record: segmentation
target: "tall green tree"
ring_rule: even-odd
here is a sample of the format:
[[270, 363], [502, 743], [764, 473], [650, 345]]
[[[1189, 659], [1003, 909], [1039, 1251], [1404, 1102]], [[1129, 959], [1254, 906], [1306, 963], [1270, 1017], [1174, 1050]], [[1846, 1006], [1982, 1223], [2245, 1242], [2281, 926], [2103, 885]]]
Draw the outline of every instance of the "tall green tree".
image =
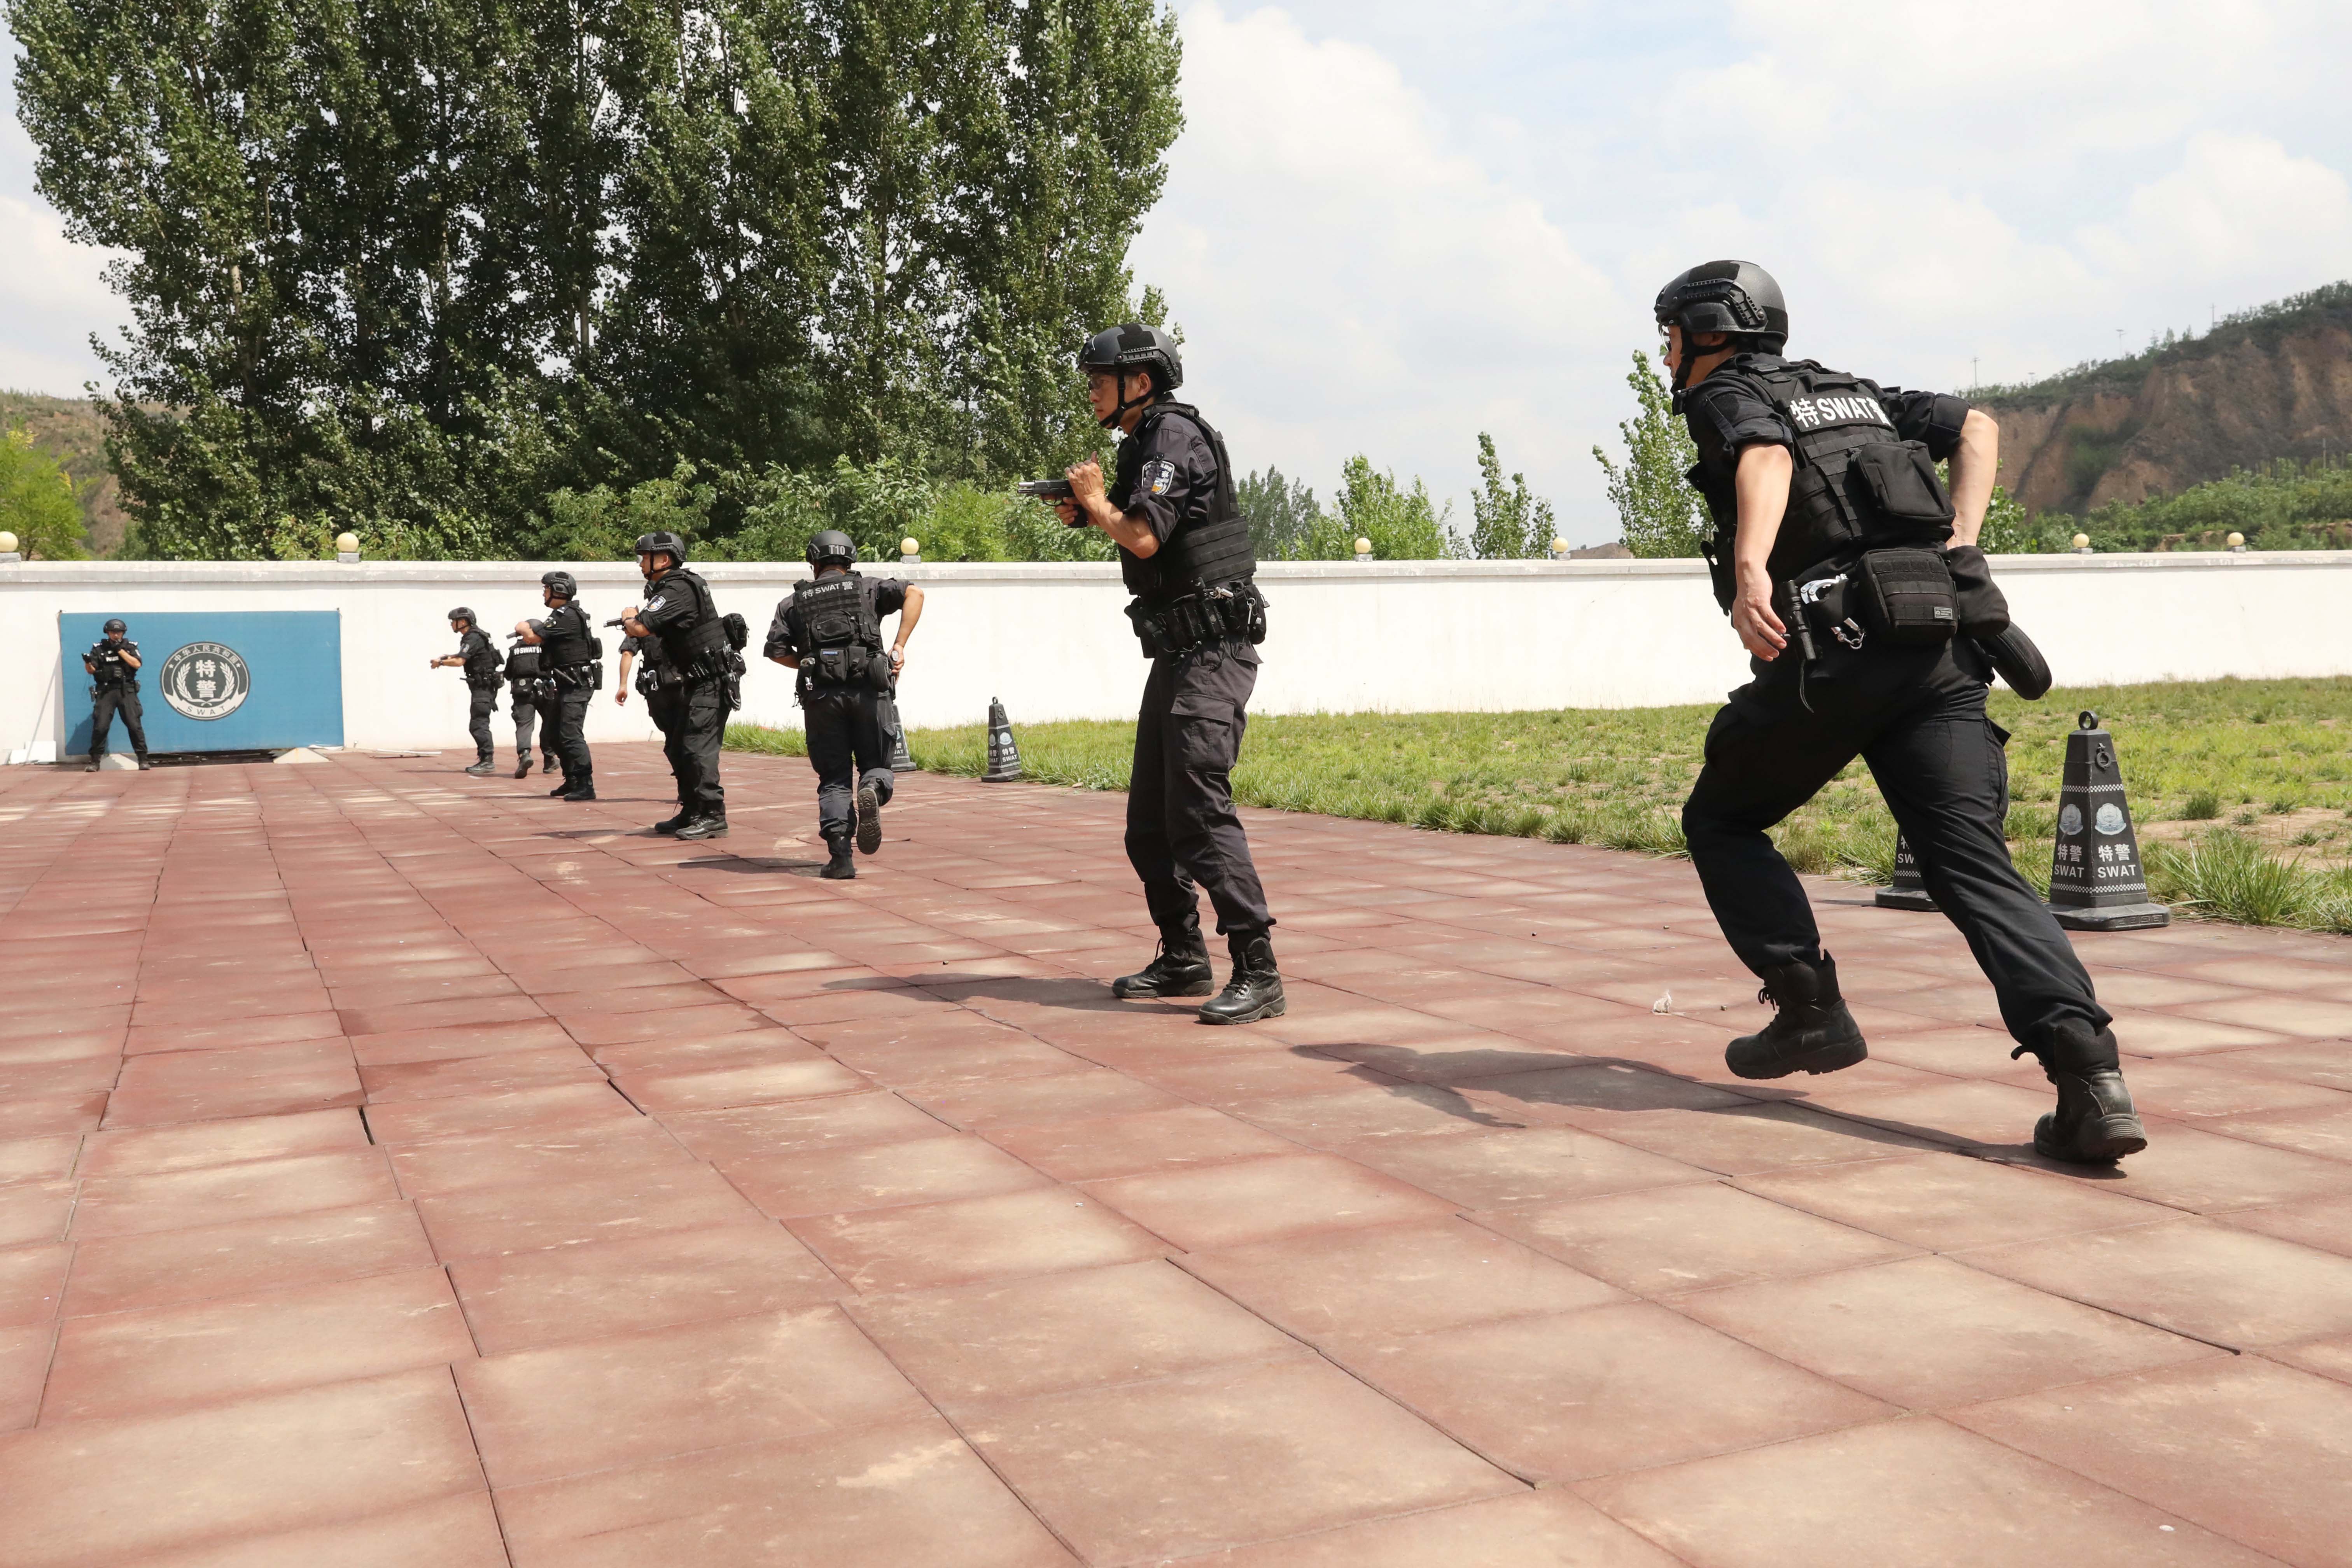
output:
[[1249, 473], [1235, 485], [1236, 504], [1249, 524], [1255, 552], [1260, 560], [1290, 560], [1312, 558], [1316, 530], [1326, 521], [1311, 488], [1303, 481], [1287, 480], [1278, 468], [1269, 467], [1265, 471]]
[[1548, 554], [1556, 529], [1550, 501], [1531, 495], [1523, 474], [1512, 474], [1507, 485], [1493, 437], [1481, 431], [1478, 439], [1481, 486], [1473, 495], [1474, 525], [1470, 543], [1479, 558], [1490, 559], [1541, 557]]
[[1621, 520], [1622, 542], [1637, 557], [1696, 556], [1704, 534], [1711, 526], [1700, 499], [1684, 479], [1698, 457], [1681, 418], [1673, 412], [1671, 389], [1652, 366], [1646, 353], [1636, 351], [1626, 380], [1636, 397], [1637, 413], [1618, 426], [1628, 454], [1622, 468], [1597, 445], [1591, 451], [1607, 477], [1607, 493]]
[[88, 558], [88, 539], [73, 482], [53, 458], [39, 448], [23, 427], [0, 430], [0, 530], [16, 534], [17, 550], [28, 559], [61, 560]]
[[1433, 502], [1423, 480], [1415, 476], [1409, 488], [1400, 486], [1392, 471], [1376, 470], [1368, 458], [1360, 453], [1345, 462], [1332, 518], [1323, 530], [1337, 537], [1318, 540], [1317, 555], [1328, 559], [1351, 555], [1354, 538], [1369, 539], [1376, 558], [1390, 560], [1435, 559], [1463, 556], [1469, 547], [1450, 526], [1452, 502], [1439, 508]]
[[[927, 474], [992, 477], [1046, 467], [1098, 444], [1070, 357], [1082, 331], [1140, 310], [1125, 259], [1180, 125], [1176, 22], [1157, 0], [5, 0], [19, 44], [19, 114], [38, 148], [41, 186], [79, 239], [127, 252], [113, 276], [132, 316], [122, 343], [110, 347], [111, 449], [148, 553], [254, 555], [335, 522], [431, 552], [525, 549], [549, 523], [548, 496], [664, 480], [682, 460], [711, 473], [894, 460]], [[749, 521], [723, 485], [709, 525], [721, 535]]]

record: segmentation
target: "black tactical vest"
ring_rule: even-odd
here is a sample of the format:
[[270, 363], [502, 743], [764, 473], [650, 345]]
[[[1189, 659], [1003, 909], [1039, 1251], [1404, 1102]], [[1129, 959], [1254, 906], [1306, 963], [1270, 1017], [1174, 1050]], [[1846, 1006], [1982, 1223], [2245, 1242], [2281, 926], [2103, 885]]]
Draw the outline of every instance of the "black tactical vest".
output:
[[549, 670], [592, 663], [599, 657], [585, 613], [576, 600], [552, 611], [543, 624], [546, 628], [541, 639], [542, 668]]
[[853, 570], [794, 584], [793, 609], [799, 633], [797, 648], [803, 672], [812, 682], [823, 685], [866, 684], [868, 667], [883, 647], [879, 618], [875, 606], [876, 585]]
[[136, 671], [121, 656], [126, 652], [137, 657], [137, 645], [127, 640], [118, 647], [101, 639], [86, 657], [94, 667], [94, 682], [102, 687], [121, 687], [135, 691], [138, 683]]
[[[1778, 408], [1795, 436], [1789, 505], [1767, 565], [1773, 581], [1787, 582], [1816, 565], [1879, 548], [1940, 545], [1950, 538], [1955, 509], [1923, 442], [1900, 440], [1885, 409], [1868, 386], [1851, 374], [1827, 370], [1815, 362], [1747, 363], [1743, 355], [1714, 374], [1737, 377]], [[1736, 488], [1728, 475], [1711, 474], [1702, 463], [1685, 477], [1706, 500], [1716, 531], [1703, 546], [1718, 601], [1727, 611], [1733, 595], [1732, 544], [1738, 526]]]
[[728, 651], [726, 631], [708, 584], [698, 574], [680, 568], [664, 574], [657, 586], [666, 591], [674, 584], [684, 587], [694, 598], [693, 616], [663, 629], [657, 636], [665, 665], [688, 678], [723, 673]]
[[486, 635], [478, 631], [468, 635], [464, 643], [464, 674], [469, 685], [479, 687], [495, 687], [500, 677], [502, 662], [499, 655]]
[[1237, 507], [1230, 462], [1221, 436], [1188, 405], [1161, 403], [1153, 405], [1129, 438], [1139, 440], [1158, 420], [1172, 416], [1192, 422], [1210, 446], [1217, 461], [1216, 483], [1206, 518], [1197, 522], [1181, 522], [1151, 557], [1143, 559], [1122, 548], [1119, 554], [1123, 580], [1129, 592], [1150, 602], [1175, 599], [1205, 588], [1220, 587], [1253, 577], [1256, 563], [1247, 521]]
[[527, 645], [516, 648], [508, 656], [505, 667], [505, 678], [512, 683], [538, 679], [541, 675], [541, 647]]

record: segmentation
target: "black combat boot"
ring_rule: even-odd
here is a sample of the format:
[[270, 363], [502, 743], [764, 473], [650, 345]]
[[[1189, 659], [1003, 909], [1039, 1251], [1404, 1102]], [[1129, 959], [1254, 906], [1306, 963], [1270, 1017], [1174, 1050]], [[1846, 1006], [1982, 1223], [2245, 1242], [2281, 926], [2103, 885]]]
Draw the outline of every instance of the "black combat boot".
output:
[[531, 755], [529, 751], [519, 752], [517, 766], [513, 777], [520, 779], [527, 776], [531, 768]]
[[675, 836], [692, 820], [692, 813], [682, 806], [673, 816], [653, 825], [652, 831], [657, 835]]
[[1776, 1079], [1799, 1071], [1819, 1075], [1855, 1065], [1867, 1058], [1867, 1045], [1840, 994], [1833, 959], [1824, 954], [1817, 965], [1801, 959], [1765, 971], [1759, 998], [1778, 1009], [1775, 1017], [1758, 1034], [1737, 1038], [1726, 1048], [1726, 1065], [1735, 1075], [1750, 1079]]
[[551, 798], [560, 798], [570, 793], [572, 786], [567, 775], [563, 781], [547, 793]]
[[855, 798], [856, 828], [855, 842], [859, 852], [868, 855], [876, 854], [881, 844], [880, 804], [876, 784], [870, 780], [859, 784]]
[[1286, 1001], [1269, 938], [1261, 932], [1244, 937], [1238, 932], [1228, 935], [1234, 965], [1227, 984], [1221, 993], [1199, 1010], [1198, 1022], [1215, 1025], [1241, 1024], [1285, 1015]]
[[1208, 952], [1196, 915], [1189, 917], [1183, 925], [1161, 928], [1161, 941], [1153, 960], [1140, 972], [1116, 979], [1111, 992], [1117, 999], [1208, 996], [1214, 988]]
[[851, 831], [845, 826], [826, 830], [824, 836], [831, 856], [827, 864], [819, 870], [820, 877], [828, 879], [853, 879], [858, 875], [851, 846]]
[[2055, 1110], [2038, 1119], [2032, 1146], [2044, 1157], [2074, 1163], [2107, 1164], [2144, 1149], [2148, 1142], [2120, 1072], [2117, 1045], [2110, 1029], [2093, 1029], [2086, 1020], [2066, 1019], [2050, 1027], [2045, 1045], [2020, 1045], [2011, 1054], [2012, 1059], [2030, 1051], [2037, 1056], [2059, 1096]]
[[497, 770], [493, 753], [484, 752], [478, 757], [477, 763], [463, 771], [469, 775], [480, 777], [488, 776]]
[[674, 836], [680, 840], [699, 840], [727, 837], [730, 831], [727, 817], [719, 814], [709, 814], [693, 817], [677, 829]]
[[148, 754], [141, 752], [137, 756], [137, 766], [140, 771], [152, 771], [154, 765]]
[[102, 770], [102, 754], [94, 752], [89, 755], [86, 772], [96, 773]]
[[593, 776], [583, 775], [575, 782], [568, 782], [565, 789], [561, 794], [559, 797], [568, 802], [593, 802], [597, 799], [593, 782]]

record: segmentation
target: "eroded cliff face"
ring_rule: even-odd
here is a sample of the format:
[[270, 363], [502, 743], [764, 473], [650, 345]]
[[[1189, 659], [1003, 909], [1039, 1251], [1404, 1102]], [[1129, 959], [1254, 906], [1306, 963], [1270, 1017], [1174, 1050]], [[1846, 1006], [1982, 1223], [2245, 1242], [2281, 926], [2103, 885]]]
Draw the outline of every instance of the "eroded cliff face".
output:
[[2081, 513], [2110, 500], [2133, 502], [2284, 458], [2341, 458], [2352, 450], [2352, 327], [2339, 320], [2319, 320], [2269, 332], [2222, 332], [2157, 356], [2133, 386], [2112, 374], [2099, 374], [2076, 390], [1987, 398], [1982, 405], [2000, 424], [2001, 481], [2030, 510]]

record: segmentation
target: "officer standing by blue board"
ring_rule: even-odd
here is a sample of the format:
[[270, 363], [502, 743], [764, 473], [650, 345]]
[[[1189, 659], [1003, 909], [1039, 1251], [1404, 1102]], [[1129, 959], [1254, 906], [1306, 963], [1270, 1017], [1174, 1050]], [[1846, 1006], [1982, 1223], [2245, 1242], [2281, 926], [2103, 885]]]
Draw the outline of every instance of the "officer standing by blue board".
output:
[[1753, 677], [1714, 718], [1683, 820], [1692, 858], [1721, 930], [1779, 1011], [1763, 1031], [1731, 1042], [1726, 1064], [1748, 1079], [1839, 1070], [1867, 1057], [1801, 883], [1767, 833], [1860, 755], [1868, 764], [1937, 903], [1960, 930], [1994, 989], [2017, 1055], [2036, 1054], [2059, 1099], [2032, 1140], [2046, 1158], [2105, 1164], [2145, 1148], [2147, 1138], [2120, 1074], [2118, 1047], [2087, 973], [2053, 916], [2013, 866], [2004, 842], [2007, 738], [1984, 710], [1990, 667], [1975, 637], [2009, 627], [1977, 542], [1996, 475], [1998, 433], [1991, 418], [1955, 396], [1902, 391], [1782, 355], [1790, 325], [1780, 287], [1754, 263], [1717, 260], [1678, 274], [1654, 301], [1675, 396], [1701, 459], [1690, 475], [1714, 521], [1706, 552], [1718, 600], [1750, 656]]
[[541, 673], [554, 690], [545, 712], [552, 721], [542, 728], [541, 752], [552, 747], [563, 769], [564, 782], [550, 795], [575, 802], [594, 801], [593, 761], [583, 732], [587, 704], [603, 681], [602, 647], [578, 599], [576, 578], [561, 569], [542, 574], [543, 601], [551, 613], [543, 619], [521, 621], [514, 632], [524, 643], [541, 648]]
[[1139, 711], [1125, 843], [1160, 936], [1159, 952], [1144, 970], [1114, 982], [1119, 998], [1207, 996], [1213, 981], [1198, 913], [1198, 889], [1206, 888], [1233, 960], [1229, 984], [1199, 1010], [1202, 1024], [1239, 1024], [1283, 1015], [1287, 1005], [1269, 936], [1274, 921], [1231, 795], [1230, 773], [1238, 759], [1265, 628], [1265, 603], [1253, 582], [1256, 562], [1222, 437], [1192, 406], [1170, 399], [1183, 377], [1173, 338], [1155, 327], [1129, 323], [1096, 333], [1080, 353], [1093, 411], [1101, 426], [1122, 433], [1110, 484], [1091, 459], [1067, 470], [1072, 497], [1057, 503], [1065, 523], [1094, 526], [1118, 544], [1123, 581], [1135, 597], [1127, 611], [1151, 664]]
[[127, 624], [120, 618], [110, 618], [103, 624], [101, 638], [83, 657], [84, 668], [92, 679], [92, 724], [88, 771], [96, 772], [100, 767], [115, 715], [120, 714], [142, 771], [152, 769], [143, 726], [137, 678], [143, 664], [136, 643], [127, 639]]

